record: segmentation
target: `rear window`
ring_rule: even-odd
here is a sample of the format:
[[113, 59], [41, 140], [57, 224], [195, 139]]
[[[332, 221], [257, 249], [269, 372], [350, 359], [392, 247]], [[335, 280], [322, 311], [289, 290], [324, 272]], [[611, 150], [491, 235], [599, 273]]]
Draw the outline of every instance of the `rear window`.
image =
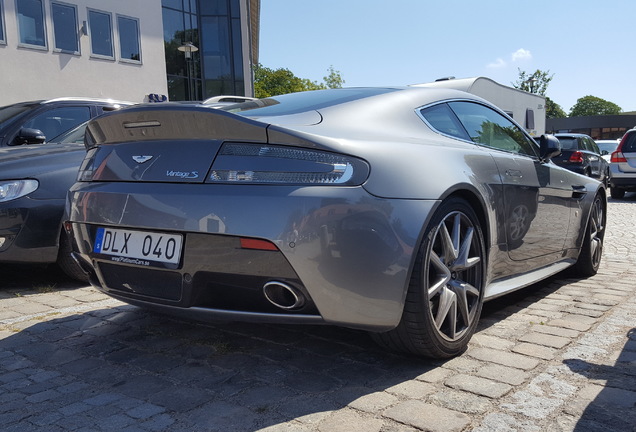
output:
[[577, 139], [573, 137], [561, 137], [557, 136], [558, 139], [560, 143], [563, 150], [577, 150], [579, 149]]
[[282, 95], [228, 106], [218, 108], [248, 117], [283, 116], [316, 110], [369, 97], [391, 92], [397, 90], [388, 88], [353, 88], [349, 89], [340, 89], [309, 91]]
[[636, 152], [636, 131], [633, 132], [629, 133], [628, 133], [621, 147], [621, 151], [624, 153], [629, 153]]

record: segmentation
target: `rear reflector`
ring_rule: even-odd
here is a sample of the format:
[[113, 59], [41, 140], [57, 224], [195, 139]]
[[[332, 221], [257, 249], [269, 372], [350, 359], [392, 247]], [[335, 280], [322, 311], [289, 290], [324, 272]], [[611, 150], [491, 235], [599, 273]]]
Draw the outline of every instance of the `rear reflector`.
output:
[[240, 239], [241, 248], [245, 249], [266, 250], [273, 251], [277, 251], [278, 249], [275, 244], [268, 241], [264, 240], [245, 238]]

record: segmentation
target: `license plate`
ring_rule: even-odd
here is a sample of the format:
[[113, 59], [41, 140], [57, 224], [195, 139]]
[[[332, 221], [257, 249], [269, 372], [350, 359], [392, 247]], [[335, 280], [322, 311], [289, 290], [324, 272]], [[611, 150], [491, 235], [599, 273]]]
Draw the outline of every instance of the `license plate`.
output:
[[118, 229], [99, 227], [97, 231], [93, 251], [97, 253], [111, 256], [112, 261], [149, 266], [157, 263], [177, 265], [180, 260], [182, 245], [182, 235]]

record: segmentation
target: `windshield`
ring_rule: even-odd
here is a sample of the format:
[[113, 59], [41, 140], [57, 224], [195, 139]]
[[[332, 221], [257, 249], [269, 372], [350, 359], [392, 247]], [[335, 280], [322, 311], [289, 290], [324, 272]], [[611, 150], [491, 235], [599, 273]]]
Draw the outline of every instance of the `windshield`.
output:
[[220, 107], [219, 109], [249, 117], [282, 116], [300, 113], [315, 110], [389, 92], [395, 91], [397, 89], [385, 88], [349, 88], [345, 89], [336, 89], [312, 91], [293, 93], [232, 105], [225, 107]]
[[9, 121], [23, 113], [28, 111], [37, 104], [16, 104], [0, 107], [0, 129]]

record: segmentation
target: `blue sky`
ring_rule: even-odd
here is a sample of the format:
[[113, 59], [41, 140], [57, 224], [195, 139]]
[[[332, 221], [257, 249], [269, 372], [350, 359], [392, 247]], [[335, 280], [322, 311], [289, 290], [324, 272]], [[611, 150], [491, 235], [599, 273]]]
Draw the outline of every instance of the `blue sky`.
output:
[[579, 0], [436, 0], [261, 0], [260, 63], [269, 68], [288, 68], [297, 76], [321, 82], [331, 65], [340, 72], [347, 86], [405, 85], [433, 81], [439, 77], [453, 76], [460, 78], [484, 76], [509, 86], [518, 79], [518, 68], [531, 73], [538, 69], [555, 74], [545, 94], [568, 112], [580, 97], [591, 95], [616, 103], [625, 111], [636, 111], [636, 34], [634, 22], [636, 15], [636, 0], [609, 0], [601, 1]]

